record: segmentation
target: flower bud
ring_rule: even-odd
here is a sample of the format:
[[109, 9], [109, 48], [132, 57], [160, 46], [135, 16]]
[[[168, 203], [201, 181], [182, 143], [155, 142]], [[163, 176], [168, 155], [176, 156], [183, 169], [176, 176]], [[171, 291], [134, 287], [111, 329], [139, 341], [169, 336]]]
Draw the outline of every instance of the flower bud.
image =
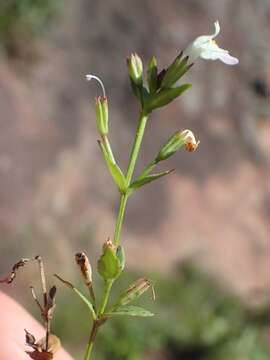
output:
[[164, 76], [161, 83], [161, 88], [169, 88], [175, 85], [182, 76], [189, 70], [192, 65], [193, 64], [188, 64], [188, 56], [184, 57], [182, 51], [176, 58], [174, 61], [165, 72]]
[[109, 239], [104, 243], [103, 247], [103, 251], [102, 255], [98, 261], [98, 271], [105, 281], [114, 279], [118, 277], [122, 271], [123, 268], [121, 262], [116, 253], [116, 247], [115, 247], [110, 239]]
[[107, 251], [105, 250], [110, 250], [115, 252], [116, 250], [115, 246], [110, 238], [108, 238], [103, 245], [103, 252]]
[[140, 278], [128, 287], [124, 292], [119, 298], [113, 308], [118, 308], [119, 306], [123, 306], [128, 304], [137, 299], [138, 298], [152, 286], [151, 281], [146, 278]]
[[158, 89], [158, 74], [157, 61], [155, 57], [153, 56], [150, 61], [148, 65], [147, 76], [148, 85], [150, 93], [155, 93]]
[[84, 279], [86, 286], [88, 286], [88, 287], [92, 285], [92, 269], [89, 261], [87, 256], [82, 252], [75, 254], [75, 260], [80, 269], [82, 275]]
[[131, 57], [127, 59], [128, 69], [130, 77], [135, 85], [140, 86], [143, 84], [143, 64], [141, 58], [137, 55], [139, 54], [133, 53], [135, 54], [131, 54]]
[[195, 138], [193, 133], [189, 130], [186, 130], [182, 131], [178, 131], [170, 137], [166, 144], [161, 148], [157, 156], [155, 161], [157, 163], [166, 159], [170, 157], [182, 147], [185, 146], [186, 150], [191, 151], [195, 151], [198, 146], [199, 142]]
[[108, 133], [108, 101], [106, 97], [100, 97], [100, 96], [96, 98], [96, 113], [97, 127], [99, 132], [101, 136], [106, 136]]
[[186, 150], [192, 152], [196, 150], [200, 142], [201, 141], [196, 140], [196, 139], [192, 131], [188, 130], [185, 130], [181, 133], [184, 138], [184, 142]]

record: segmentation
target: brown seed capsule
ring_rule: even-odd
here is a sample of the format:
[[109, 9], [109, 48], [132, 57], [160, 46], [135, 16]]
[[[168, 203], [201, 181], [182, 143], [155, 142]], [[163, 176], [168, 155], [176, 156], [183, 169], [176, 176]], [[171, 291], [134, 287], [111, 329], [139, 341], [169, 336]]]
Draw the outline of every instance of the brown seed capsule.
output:
[[92, 283], [92, 269], [88, 258], [84, 252], [80, 252], [75, 255], [75, 258], [76, 262], [80, 268], [82, 274], [85, 281], [86, 286], [90, 286]]

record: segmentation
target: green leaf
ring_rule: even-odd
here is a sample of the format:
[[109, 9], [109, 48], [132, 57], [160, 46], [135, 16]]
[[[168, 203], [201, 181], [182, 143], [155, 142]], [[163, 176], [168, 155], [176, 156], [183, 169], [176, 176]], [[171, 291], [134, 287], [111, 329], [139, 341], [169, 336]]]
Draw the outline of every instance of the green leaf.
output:
[[110, 173], [119, 189], [121, 193], [125, 193], [127, 188], [127, 184], [126, 179], [124, 175], [121, 170], [112, 157], [107, 151], [104, 145], [101, 141], [98, 141], [108, 168], [110, 172]]
[[153, 56], [150, 61], [148, 66], [147, 75], [147, 79], [150, 93], [154, 93], [157, 91], [158, 85], [158, 80], [157, 76], [158, 74], [157, 61], [155, 57]]
[[137, 306], [133, 306], [131, 305], [129, 306], [122, 306], [113, 312], [109, 313], [106, 313], [105, 316], [113, 316], [118, 315], [125, 316], [144, 317], [150, 317], [155, 315], [149, 311]]
[[174, 169], [173, 169], [154, 174], [148, 175], [142, 178], [140, 178], [136, 180], [130, 185], [129, 190], [130, 193], [134, 192], [137, 189], [145, 185], [162, 177], [168, 175], [174, 171]]
[[180, 86], [173, 88], [161, 90], [159, 93], [150, 95], [145, 103], [145, 109], [149, 112], [157, 108], [162, 107], [170, 103], [171, 102], [187, 90], [193, 85], [189, 84], [184, 84]]

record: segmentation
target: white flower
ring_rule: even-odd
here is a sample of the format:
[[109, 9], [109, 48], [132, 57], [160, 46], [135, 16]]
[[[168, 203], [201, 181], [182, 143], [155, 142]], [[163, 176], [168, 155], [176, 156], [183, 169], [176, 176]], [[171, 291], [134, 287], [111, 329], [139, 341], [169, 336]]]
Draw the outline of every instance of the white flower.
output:
[[213, 39], [220, 33], [220, 26], [217, 20], [214, 25], [215, 25], [215, 30], [214, 34], [210, 35], [205, 35], [197, 37], [187, 48], [182, 55], [188, 56], [191, 63], [199, 57], [206, 60], [219, 60], [226, 64], [231, 65], [235, 65], [239, 63], [238, 59], [230, 55], [228, 50], [220, 48], [217, 44]]

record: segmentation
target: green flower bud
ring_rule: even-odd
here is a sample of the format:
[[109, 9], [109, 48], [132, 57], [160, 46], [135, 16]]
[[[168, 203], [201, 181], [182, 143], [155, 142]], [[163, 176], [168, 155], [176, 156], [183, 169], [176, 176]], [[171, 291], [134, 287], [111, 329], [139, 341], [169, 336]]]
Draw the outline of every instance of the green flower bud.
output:
[[182, 131], [178, 131], [170, 137], [168, 141], [163, 145], [158, 154], [155, 160], [156, 162], [157, 163], [166, 159], [170, 157], [178, 151], [181, 147], [185, 146], [186, 150], [191, 151], [195, 151], [199, 145], [199, 141], [196, 141], [194, 134], [189, 130], [186, 130]]
[[150, 93], [154, 93], [157, 91], [158, 87], [158, 74], [157, 61], [155, 57], [153, 56], [150, 61], [148, 67], [147, 73], [147, 77], [148, 85]]
[[99, 132], [101, 136], [106, 136], [108, 133], [108, 102], [106, 97], [100, 97], [100, 96], [96, 98], [96, 113], [97, 127]]
[[166, 71], [162, 80], [161, 84], [161, 88], [169, 88], [173, 86], [190, 68], [193, 64], [188, 64], [188, 58], [187, 56], [183, 58], [182, 57], [182, 53], [178, 56], [177, 56], [173, 63], [172, 63]]
[[103, 253], [99, 260], [98, 261], [98, 270], [99, 274], [103, 277], [104, 280], [111, 280], [117, 278], [120, 274], [122, 270], [122, 265], [116, 253], [116, 249], [111, 240], [109, 239], [108, 239], [103, 246]]
[[139, 54], [133, 53], [135, 54], [131, 54], [131, 57], [127, 59], [128, 69], [130, 77], [133, 83], [138, 86], [142, 86], [143, 82], [143, 64], [141, 58], [137, 55]]

